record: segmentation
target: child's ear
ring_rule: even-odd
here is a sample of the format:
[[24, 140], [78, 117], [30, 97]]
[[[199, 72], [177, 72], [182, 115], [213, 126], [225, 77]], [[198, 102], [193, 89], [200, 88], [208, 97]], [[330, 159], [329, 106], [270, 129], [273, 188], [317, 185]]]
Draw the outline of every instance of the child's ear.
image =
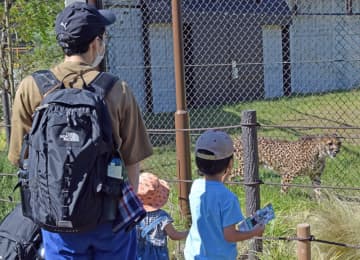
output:
[[231, 173], [233, 167], [234, 161], [232, 157], [229, 161], [227, 168], [224, 173], [222, 177], [222, 182], [225, 182], [228, 178]]
[[233, 167], [234, 163], [234, 158], [232, 157], [229, 162], [228, 168], [230, 168], [230, 171]]

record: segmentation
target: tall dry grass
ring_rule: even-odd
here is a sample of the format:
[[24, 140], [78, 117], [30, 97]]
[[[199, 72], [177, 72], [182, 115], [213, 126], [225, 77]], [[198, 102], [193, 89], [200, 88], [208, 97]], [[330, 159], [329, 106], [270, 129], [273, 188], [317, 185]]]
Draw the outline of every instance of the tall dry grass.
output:
[[[311, 229], [311, 233], [315, 238], [322, 240], [356, 246], [360, 247], [360, 197], [346, 197], [340, 196], [334, 193], [325, 192], [319, 202], [318, 207], [312, 209], [305, 218], [305, 221], [310, 224]], [[311, 243], [312, 253], [312, 258], [320, 260], [338, 260], [343, 259], [350, 260], [360, 259], [360, 249], [356, 249], [344, 246], [340, 246], [332, 244], [323, 243], [315, 241]]]

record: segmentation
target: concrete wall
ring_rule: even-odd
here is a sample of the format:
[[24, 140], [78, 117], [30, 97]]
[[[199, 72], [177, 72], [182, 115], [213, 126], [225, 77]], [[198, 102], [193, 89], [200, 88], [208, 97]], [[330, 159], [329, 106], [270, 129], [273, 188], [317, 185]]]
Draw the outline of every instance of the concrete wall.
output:
[[[296, 93], [313, 93], [324, 92], [347, 89], [351, 89], [360, 85], [360, 65], [359, 61], [360, 55], [360, 19], [359, 15], [347, 15], [345, 1], [333, 0], [317, 0], [315, 1], [299, 1], [298, 14], [293, 17], [293, 21], [290, 31], [291, 59], [291, 83], [292, 91]], [[353, 1], [353, 12], [359, 11], [359, 1]]]
[[124, 8], [120, 7], [111, 9], [116, 14], [117, 18], [116, 22], [108, 28], [109, 33], [111, 36], [107, 45], [107, 61], [108, 70], [127, 82], [129, 85], [142, 109], [145, 109], [145, 90], [144, 61], [142, 29], [142, 23], [141, 12], [139, 8]]
[[271, 98], [280, 97], [284, 95], [283, 74], [283, 70], [282, 39], [282, 30], [281, 26], [272, 25], [272, 26], [262, 26], [263, 47], [264, 73], [264, 78], [265, 98]]
[[162, 112], [174, 112], [176, 109], [176, 99], [175, 82], [174, 69], [173, 46], [172, 29], [170, 24], [151, 24], [149, 28], [151, 59], [152, 90], [153, 102], [153, 110], [155, 113]]

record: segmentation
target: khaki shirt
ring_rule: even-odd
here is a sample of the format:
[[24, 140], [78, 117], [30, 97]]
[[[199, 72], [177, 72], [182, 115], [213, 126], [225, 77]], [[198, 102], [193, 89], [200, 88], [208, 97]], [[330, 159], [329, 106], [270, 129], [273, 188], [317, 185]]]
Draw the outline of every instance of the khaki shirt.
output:
[[[152, 154], [152, 149], [141, 114], [140, 110], [132, 93], [126, 83], [122, 81], [118, 81], [105, 98], [112, 122], [113, 137], [115, 140], [119, 150], [126, 165], [131, 165], [139, 162]], [[24, 135], [30, 131], [32, 122], [32, 117], [36, 107], [38, 106], [43, 98], [32, 76], [28, 76], [21, 81], [17, 90], [12, 111], [11, 127], [11, 137], [8, 158], [12, 164], [18, 165]], [[91, 69], [89, 65], [78, 62], [64, 62], [51, 69], [51, 70], [59, 80], [63, 80], [65, 87], [83, 88], [83, 80], [75, 74], [64, 77], [67, 75], [74, 72], [78, 73], [91, 70], [82, 75], [87, 85], [97, 76], [99, 72]]]

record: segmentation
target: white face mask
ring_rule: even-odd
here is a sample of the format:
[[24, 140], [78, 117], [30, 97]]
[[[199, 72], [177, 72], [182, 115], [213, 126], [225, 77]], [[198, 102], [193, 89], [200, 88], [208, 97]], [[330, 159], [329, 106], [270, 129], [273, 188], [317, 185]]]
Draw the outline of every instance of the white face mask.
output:
[[97, 55], [95, 59], [92, 64], [92, 68], [93, 66], [94, 68], [98, 66], [100, 64], [104, 57], [105, 53], [105, 44], [103, 40], [101, 40], [102, 44], [102, 49], [101, 53], [97, 52]]

